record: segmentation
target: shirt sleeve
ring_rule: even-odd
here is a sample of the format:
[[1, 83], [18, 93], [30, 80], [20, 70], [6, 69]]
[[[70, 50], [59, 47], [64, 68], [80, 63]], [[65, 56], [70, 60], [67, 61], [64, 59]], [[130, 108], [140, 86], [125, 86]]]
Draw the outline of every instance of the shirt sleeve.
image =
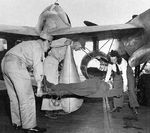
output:
[[67, 39], [66, 38], [62, 38], [57, 40], [52, 41], [51, 46], [52, 48], [56, 48], [66, 46], [66, 43], [65, 43]]
[[124, 60], [122, 60], [121, 66], [122, 70], [122, 74], [123, 82], [123, 88], [125, 92], [127, 88], [127, 83], [128, 85], [127, 80], [127, 62]]
[[108, 82], [111, 76], [112, 66], [113, 65], [109, 64], [108, 67], [105, 79], [105, 82]]
[[44, 72], [43, 71], [43, 67], [44, 53], [43, 49], [41, 48], [42, 47], [37, 44], [37, 46], [34, 45], [33, 50], [33, 69], [34, 71], [33, 72], [36, 82], [41, 82], [43, 78]]

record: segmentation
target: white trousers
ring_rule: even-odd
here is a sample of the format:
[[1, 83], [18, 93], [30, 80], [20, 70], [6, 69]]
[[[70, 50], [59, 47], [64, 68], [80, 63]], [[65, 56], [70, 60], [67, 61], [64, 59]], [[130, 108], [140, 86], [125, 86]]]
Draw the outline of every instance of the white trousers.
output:
[[31, 81], [30, 76], [27, 70], [25, 65], [18, 57], [11, 55], [4, 57], [3, 61], [2, 62], [2, 69], [7, 90], [10, 100], [11, 115], [12, 123], [14, 123], [18, 125], [23, 125], [21, 126], [25, 129], [32, 128], [36, 126], [36, 116], [35, 99]]
[[[47, 56], [47, 57], [44, 61], [44, 72], [48, 82], [55, 84], [58, 84], [59, 73], [58, 72], [58, 67], [59, 61], [55, 58], [52, 56]], [[44, 98], [43, 99], [41, 109], [42, 110], [50, 110], [48, 111], [57, 110], [61, 110], [62, 108], [60, 102], [61, 101], [55, 101], [54, 99]]]

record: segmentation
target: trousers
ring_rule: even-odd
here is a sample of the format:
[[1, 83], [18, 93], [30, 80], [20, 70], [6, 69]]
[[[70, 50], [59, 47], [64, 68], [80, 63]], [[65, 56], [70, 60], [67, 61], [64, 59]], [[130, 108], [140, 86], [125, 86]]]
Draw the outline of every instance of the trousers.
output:
[[133, 75], [133, 72], [130, 66], [127, 67], [127, 72], [128, 86], [128, 91], [129, 101], [130, 107], [134, 107], [132, 108], [136, 107], [139, 107], [139, 104], [137, 100], [135, 83], [135, 79]]
[[35, 99], [31, 81], [30, 76], [26, 68], [26, 67], [25, 63], [20, 60], [17, 56], [12, 55], [8, 55], [3, 58], [1, 66], [2, 66], [2, 70], [5, 83], [10, 101], [11, 118], [12, 122], [18, 125], [22, 126], [22, 128], [26, 129], [35, 127], [37, 125], [36, 122], [36, 114]]
[[[128, 93], [129, 103], [130, 107], [135, 108], [135, 107], [139, 107], [139, 102], [138, 104], [137, 97], [135, 91], [136, 91], [135, 88], [135, 77], [134, 79], [132, 68], [129, 66], [127, 66], [127, 72], [128, 88]], [[118, 90], [120, 90], [120, 97], [118, 98], [114, 98], [114, 107], [122, 107], [123, 105], [124, 98], [123, 95], [123, 83], [122, 76], [120, 75], [116, 75], [113, 80], [114, 84], [114, 88]]]
[[[47, 57], [44, 62], [44, 72], [46, 77], [48, 81], [54, 84], [58, 84], [59, 73], [58, 72], [58, 67], [59, 61], [55, 58], [52, 56], [47, 56]], [[55, 99], [49, 98], [43, 98], [41, 109], [42, 110], [50, 110], [48, 111], [56, 110], [60, 110], [62, 109], [61, 104], [57, 104], [57, 106], [54, 104], [58, 101], [55, 101]]]

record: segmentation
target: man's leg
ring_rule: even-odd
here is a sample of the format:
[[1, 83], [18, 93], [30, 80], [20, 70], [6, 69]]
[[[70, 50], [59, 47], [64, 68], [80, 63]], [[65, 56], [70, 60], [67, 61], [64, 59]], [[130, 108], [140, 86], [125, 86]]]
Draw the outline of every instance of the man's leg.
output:
[[[45, 80], [47, 80], [49, 83], [58, 84], [58, 75], [59, 77], [58, 70], [58, 65], [59, 63], [57, 59], [52, 56], [47, 56], [47, 57], [44, 62], [44, 72], [46, 77]], [[56, 104], [54, 103], [58, 102], [54, 99], [50, 98], [43, 98], [41, 109], [42, 110], [46, 111], [46, 114], [44, 114], [50, 118], [56, 118], [56, 115], [54, 115], [53, 111], [58, 110], [62, 110], [61, 104], [54, 105]]]
[[139, 107], [138, 100], [137, 102], [137, 97], [135, 91], [135, 81], [131, 67], [130, 69], [129, 67], [127, 72], [128, 82], [128, 86], [129, 94], [128, 92], [129, 98], [130, 107], [135, 108], [135, 107]]
[[119, 96], [121, 97], [115, 97], [113, 98], [114, 102], [114, 108], [122, 108], [123, 106], [123, 96]]
[[20, 126], [22, 126], [20, 112], [19, 105], [17, 97], [14, 86], [13, 85], [13, 84], [9, 78], [5, 75], [3, 76], [4, 78], [5, 84], [6, 86], [10, 101], [10, 107], [11, 115], [12, 125], [15, 125], [19, 127]]
[[120, 74], [119, 76], [115, 76], [115, 77], [113, 82], [114, 88], [111, 90], [113, 94], [113, 90], [115, 94], [116, 91], [116, 93], [113, 97], [114, 109], [113, 107], [112, 112], [119, 111], [120, 111], [120, 110], [123, 106], [123, 82], [122, 77]]
[[9, 76], [11, 77], [13, 84], [14, 82], [14, 87], [16, 91], [16, 94], [19, 100], [19, 104], [20, 108], [19, 108], [21, 113], [19, 114], [21, 114], [22, 128], [27, 129], [32, 128], [36, 126], [37, 126], [36, 119], [36, 114], [35, 99], [33, 90], [31, 81], [30, 79], [26, 79], [26, 78], [21, 76], [24, 76], [16, 73], [10, 73]]

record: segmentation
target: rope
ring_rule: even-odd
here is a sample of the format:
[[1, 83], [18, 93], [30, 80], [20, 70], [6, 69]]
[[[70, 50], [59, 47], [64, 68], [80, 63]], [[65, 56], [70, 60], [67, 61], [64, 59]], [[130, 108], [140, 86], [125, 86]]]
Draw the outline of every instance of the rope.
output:
[[87, 48], [85, 46], [85, 50], [86, 48], [90, 53], [91, 51]]
[[110, 40], [107, 40], [102, 46], [99, 50], [103, 48]]
[[111, 48], [114, 41], [114, 38], [111, 43], [110, 47], [108, 51], [109, 52]]
[[[91, 58], [93, 57], [91, 56], [90, 56], [88, 52], [86, 52], [82, 47], [81, 49], [84, 53], [85, 51], [85, 55], [86, 54]], [[90, 51], [89, 50], [89, 52], [90, 52]]]

